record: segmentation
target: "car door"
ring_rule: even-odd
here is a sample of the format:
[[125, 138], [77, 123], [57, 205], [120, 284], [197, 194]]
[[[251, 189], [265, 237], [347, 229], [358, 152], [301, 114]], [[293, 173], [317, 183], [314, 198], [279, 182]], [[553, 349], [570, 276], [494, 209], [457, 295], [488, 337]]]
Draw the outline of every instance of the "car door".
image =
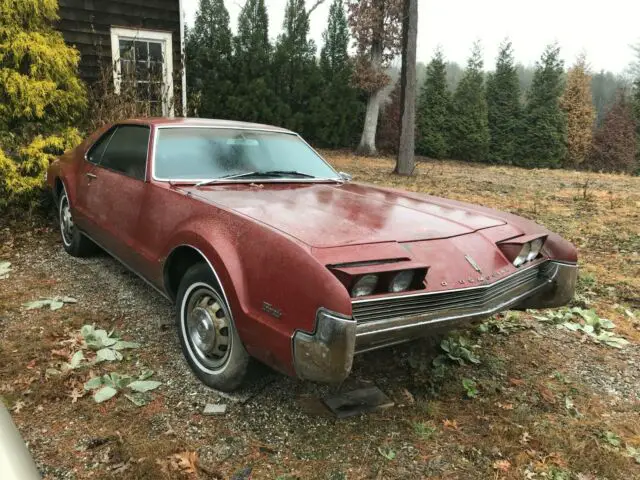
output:
[[118, 125], [105, 148], [99, 162], [94, 169], [86, 197], [86, 208], [97, 232], [95, 240], [111, 253], [137, 272], [141, 257], [136, 250], [136, 237], [141, 209], [145, 193], [147, 156], [149, 147], [150, 127], [143, 125], [131, 125]]
[[82, 230], [91, 236], [95, 236], [100, 234], [95, 227], [95, 222], [93, 219], [92, 212], [88, 210], [87, 204], [93, 180], [97, 177], [95, 171], [102, 158], [103, 154], [111, 139], [116, 129], [115, 127], [110, 129], [97, 139], [88, 150], [84, 158], [80, 163], [76, 178], [76, 195], [72, 206], [74, 210], [74, 220]]

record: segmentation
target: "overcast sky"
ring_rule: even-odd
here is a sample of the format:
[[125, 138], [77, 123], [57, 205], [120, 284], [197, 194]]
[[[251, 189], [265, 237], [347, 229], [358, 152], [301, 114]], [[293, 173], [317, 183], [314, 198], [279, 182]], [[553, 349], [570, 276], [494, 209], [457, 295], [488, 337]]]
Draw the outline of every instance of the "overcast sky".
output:
[[[580, 52], [585, 51], [593, 70], [601, 69], [622, 72], [634, 58], [630, 45], [640, 41], [640, 30], [636, 27], [640, 14], [640, 3], [636, 0], [609, 0], [597, 3], [583, 0], [540, 0], [525, 3], [512, 0], [439, 0], [418, 0], [419, 8], [418, 49], [418, 61], [428, 62], [437, 45], [441, 45], [448, 60], [464, 64], [474, 40], [479, 39], [484, 47], [486, 67], [492, 70], [499, 43], [507, 36], [512, 40], [517, 60], [525, 65], [532, 64], [538, 59], [545, 45], [554, 41], [559, 41], [565, 62], [571, 63]], [[270, 24], [270, 36], [275, 39], [281, 30], [286, 0], [266, 0]], [[322, 42], [322, 33], [326, 26], [330, 1], [326, 0], [312, 15], [310, 33], [320, 48]], [[231, 19], [231, 28], [235, 32], [238, 14], [245, 0], [225, 0]], [[192, 25], [199, 0], [183, 0], [187, 23]], [[315, 0], [307, 0], [307, 5], [312, 5]]]

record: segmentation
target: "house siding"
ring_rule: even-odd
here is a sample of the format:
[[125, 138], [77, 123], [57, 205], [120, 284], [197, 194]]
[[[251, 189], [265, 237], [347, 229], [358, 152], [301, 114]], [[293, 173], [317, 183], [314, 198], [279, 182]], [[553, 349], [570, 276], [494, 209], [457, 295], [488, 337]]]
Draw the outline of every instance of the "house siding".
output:
[[[112, 26], [119, 27], [165, 31], [172, 33], [173, 70], [175, 78], [182, 69], [180, 29], [180, 11], [179, 0], [155, 0], [151, 3], [147, 0], [59, 0], [59, 20], [56, 27], [62, 34], [66, 43], [73, 45], [79, 50], [81, 57], [79, 68], [81, 78], [89, 84], [96, 82], [103, 73], [108, 74], [111, 70], [112, 56], [110, 30]], [[180, 82], [174, 81], [174, 94], [178, 93]]]

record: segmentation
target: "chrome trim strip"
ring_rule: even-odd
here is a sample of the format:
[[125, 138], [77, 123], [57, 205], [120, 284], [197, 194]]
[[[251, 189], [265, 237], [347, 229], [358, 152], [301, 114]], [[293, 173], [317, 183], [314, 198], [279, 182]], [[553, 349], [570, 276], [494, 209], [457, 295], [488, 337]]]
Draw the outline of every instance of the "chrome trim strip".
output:
[[[323, 178], [301, 179], [270, 179], [266, 182], [265, 179], [259, 179], [257, 183], [326, 183], [327, 182], [346, 183], [340, 177], [339, 173], [312, 147], [297, 133], [284, 129], [270, 128], [266, 127], [264, 128], [221, 126], [189, 125], [155, 125], [153, 148], [153, 154], [151, 157], [151, 176], [152, 180], [160, 182], [192, 182], [196, 183], [204, 181], [211, 180], [210, 178], [196, 179], [169, 179], [156, 177], [155, 171], [158, 135], [160, 129], [183, 128], [214, 129], [221, 130], [243, 130], [261, 132], [278, 133], [295, 136], [310, 148], [318, 157], [322, 161], [337, 175], [336, 179]], [[227, 183], [256, 183], [256, 179], [244, 180], [236, 180], [230, 179]]]
[[466, 292], [491, 288], [520, 274], [532, 268], [540, 267], [548, 262], [546, 261], [528, 265], [527, 268], [518, 269], [517, 271], [508, 276], [489, 284], [475, 286], [473, 287], [465, 287], [428, 292], [422, 292], [389, 296], [384, 296], [380, 297], [356, 300], [352, 300], [352, 304], [371, 303], [382, 301], [389, 301], [402, 298], [423, 297], [451, 292], [463, 291]]
[[88, 234], [81, 230], [81, 234], [84, 235], [97, 245], [112, 257], [137, 276], [168, 300], [173, 304], [174, 303], [167, 294], [152, 283], [141, 274], [135, 270], [124, 261], [101, 244]]
[[[391, 326], [375, 330], [363, 331], [363, 327], [375, 328], [377, 323], [384, 323], [391, 324], [405, 317], [400, 317], [395, 319], [383, 320], [379, 322], [369, 322], [357, 325], [356, 334], [356, 354], [385, 347], [394, 344], [403, 343], [420, 337], [413, 332], [424, 328], [445, 323], [490, 316], [509, 307], [517, 304], [522, 300], [549, 286], [553, 283], [553, 279], [550, 278], [532, 289], [490, 308], [479, 311], [467, 312], [462, 314], [445, 316], [413, 323]], [[387, 342], [382, 341], [378, 344], [368, 345], [367, 337], [378, 335], [391, 335], [406, 330], [406, 337], [399, 339], [392, 338]], [[430, 314], [416, 315], [416, 319]], [[359, 344], [364, 346], [359, 349]]]
[[[528, 297], [542, 288], [548, 286], [553, 283], [553, 279], [549, 278], [535, 287], [522, 293], [516, 297], [512, 297], [495, 306], [479, 311], [467, 312], [463, 314], [446, 316], [407, 325], [393, 326], [387, 328], [376, 330], [362, 331], [357, 333], [357, 337], [364, 337], [368, 335], [376, 334], [410, 328], [414, 328], [425, 325], [429, 325], [467, 317], [484, 316], [489, 315], [519, 301], [524, 298]], [[357, 325], [361, 331], [366, 327], [373, 328], [378, 323], [389, 323], [397, 320], [397, 318], [384, 320], [378, 322], [368, 322]], [[415, 319], [430, 314], [426, 313], [425, 315], [415, 315]]]

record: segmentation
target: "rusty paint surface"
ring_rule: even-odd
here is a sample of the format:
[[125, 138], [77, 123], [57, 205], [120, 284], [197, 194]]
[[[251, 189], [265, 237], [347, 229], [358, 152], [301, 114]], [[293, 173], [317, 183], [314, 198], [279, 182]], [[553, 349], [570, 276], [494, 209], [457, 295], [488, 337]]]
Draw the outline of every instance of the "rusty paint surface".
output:
[[[191, 245], [203, 252], [216, 270], [227, 294], [240, 335], [249, 353], [282, 372], [293, 374], [291, 339], [295, 330], [313, 331], [316, 312], [320, 307], [351, 316], [351, 300], [345, 287], [325, 265], [403, 257], [429, 268], [424, 288], [434, 291], [460, 287], [459, 281], [478, 274], [464, 257], [469, 254], [488, 276], [487, 283], [499, 280], [516, 270], [495, 243], [522, 235], [548, 235], [543, 252], [545, 257], [570, 262], [578, 260], [575, 247], [562, 238], [529, 220], [483, 207], [430, 196], [354, 183], [338, 184], [261, 184], [259, 188], [250, 183], [213, 185], [200, 188], [155, 181], [150, 177], [153, 142], [157, 125], [170, 123], [207, 126], [207, 120], [172, 119], [132, 120], [152, 128], [146, 181], [137, 180], [88, 163], [84, 157], [87, 150], [109, 126], [96, 133], [50, 166], [46, 180], [52, 188], [58, 178], [66, 187], [76, 224], [160, 290], [165, 290], [163, 274], [164, 259], [179, 245]], [[277, 320], [263, 309], [263, 302], [278, 306], [282, 316]], [[93, 173], [97, 177], [89, 182], [86, 173]]]

